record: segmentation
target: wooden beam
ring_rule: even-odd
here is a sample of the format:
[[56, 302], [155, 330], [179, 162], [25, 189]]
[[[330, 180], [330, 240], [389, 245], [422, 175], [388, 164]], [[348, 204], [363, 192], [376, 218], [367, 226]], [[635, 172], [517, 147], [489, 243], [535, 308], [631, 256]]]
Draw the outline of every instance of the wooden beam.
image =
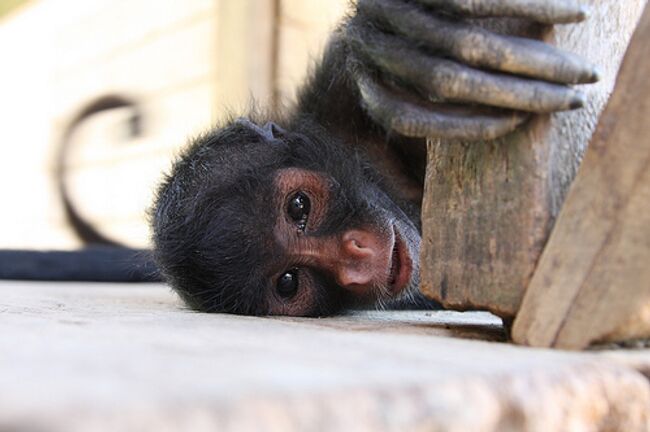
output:
[[242, 0], [240, 1], [219, 1], [218, 13], [217, 52], [215, 56], [218, 88], [216, 98], [217, 111], [244, 112], [254, 100], [261, 106], [275, 106], [276, 34], [278, 0]]
[[[645, 4], [645, 0], [596, 0], [591, 3], [592, 15], [588, 21], [579, 25], [558, 26], [553, 29], [542, 28], [544, 39], [560, 47], [574, 52], [602, 67], [603, 78], [599, 84], [583, 87], [590, 101], [585, 109], [535, 118], [523, 129], [497, 141], [472, 143], [430, 140], [428, 148], [428, 167], [422, 216], [423, 234], [421, 257], [421, 288], [425, 294], [454, 309], [486, 309], [508, 319], [515, 316], [566, 193], [601, 112], [613, 87], [617, 71], [628, 41]], [[528, 33], [533, 33], [539, 27], [529, 24]]]
[[623, 62], [615, 90], [601, 118], [582, 165], [565, 203], [514, 324], [513, 335], [515, 342], [538, 346], [580, 349], [595, 341], [617, 341], [633, 338], [650, 338], [650, 7], [646, 9]]

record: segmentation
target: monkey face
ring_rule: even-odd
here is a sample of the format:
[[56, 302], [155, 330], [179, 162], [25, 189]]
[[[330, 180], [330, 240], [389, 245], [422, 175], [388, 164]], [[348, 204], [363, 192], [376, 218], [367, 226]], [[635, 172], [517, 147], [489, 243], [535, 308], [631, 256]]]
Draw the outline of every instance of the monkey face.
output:
[[237, 121], [215, 134], [204, 137], [182, 157], [160, 191], [153, 217], [154, 240], [157, 262], [171, 285], [191, 307], [203, 311], [258, 315], [275, 314], [310, 316], [330, 315], [350, 307], [386, 302], [404, 295], [417, 285], [418, 275], [417, 261], [420, 237], [416, 226], [397, 203], [379, 175], [362, 156], [345, 148], [341, 142], [309, 122], [296, 126], [296, 132], [285, 132], [278, 126], [274, 128], [253, 127], [249, 122]]
[[347, 304], [361, 305], [387, 301], [396, 298], [413, 289], [418, 279], [418, 267], [419, 235], [414, 225], [391, 199], [372, 184], [353, 185], [366, 193], [361, 194], [342, 186], [338, 180], [327, 174], [298, 168], [287, 168], [278, 171], [274, 178], [274, 207], [275, 211], [274, 238], [275, 258], [269, 269], [269, 312], [273, 314], [308, 315], [320, 313], [320, 305]]

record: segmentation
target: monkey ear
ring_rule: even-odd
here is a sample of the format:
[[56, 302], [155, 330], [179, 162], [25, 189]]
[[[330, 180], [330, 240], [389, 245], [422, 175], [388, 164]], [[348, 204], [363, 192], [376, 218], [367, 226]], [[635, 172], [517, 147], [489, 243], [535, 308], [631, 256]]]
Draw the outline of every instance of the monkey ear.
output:
[[286, 131], [282, 128], [273, 122], [268, 122], [264, 125], [263, 129], [264, 128], [266, 132], [265, 136], [270, 139], [276, 139], [280, 137], [285, 134], [286, 134]]
[[263, 126], [259, 126], [248, 119], [244, 117], [240, 117], [234, 123], [240, 124], [249, 129], [252, 130], [267, 140], [272, 141], [279, 138], [280, 136], [285, 134], [287, 132], [285, 130], [273, 122], [268, 122]]

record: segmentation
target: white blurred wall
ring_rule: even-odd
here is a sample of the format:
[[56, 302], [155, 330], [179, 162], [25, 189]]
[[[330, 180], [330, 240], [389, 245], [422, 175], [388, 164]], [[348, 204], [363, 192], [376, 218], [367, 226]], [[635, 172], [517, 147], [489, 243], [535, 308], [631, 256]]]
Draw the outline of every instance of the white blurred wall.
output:
[[149, 240], [144, 211], [149, 206], [153, 189], [175, 153], [192, 135], [204, 130], [224, 115], [226, 109], [243, 109], [253, 97], [267, 104], [275, 97], [290, 101], [310, 62], [323, 47], [327, 34], [347, 8], [347, 0], [184, 0], [129, 0], [35, 0], [0, 19], [0, 140], [3, 144], [0, 162], [0, 248], [73, 248], [80, 244], [64, 218], [54, 183], [54, 159], [62, 132], [79, 109], [102, 95], [117, 94], [136, 99], [144, 114], [143, 135], [131, 138], [128, 131], [129, 110], [115, 110], [91, 117], [78, 128], [70, 141], [73, 147], [68, 162], [70, 193], [82, 212], [105, 233], [135, 246], [146, 246]]

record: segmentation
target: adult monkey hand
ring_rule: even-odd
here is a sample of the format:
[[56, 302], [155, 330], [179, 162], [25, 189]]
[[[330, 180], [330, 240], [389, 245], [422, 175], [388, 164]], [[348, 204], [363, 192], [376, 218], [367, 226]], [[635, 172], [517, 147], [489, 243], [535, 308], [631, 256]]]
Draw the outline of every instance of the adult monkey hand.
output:
[[406, 136], [469, 139], [493, 139], [508, 133], [524, 122], [530, 113], [545, 113], [581, 108], [585, 102], [584, 94], [568, 85], [596, 82], [600, 77], [594, 66], [573, 55], [536, 40], [497, 34], [467, 22], [461, 18], [502, 17], [517, 17], [547, 24], [579, 22], [587, 18], [585, 8], [570, 0], [358, 0], [356, 15], [349, 20], [342, 34], [348, 45], [347, 68], [358, 87], [363, 104], [372, 118], [386, 129]]

